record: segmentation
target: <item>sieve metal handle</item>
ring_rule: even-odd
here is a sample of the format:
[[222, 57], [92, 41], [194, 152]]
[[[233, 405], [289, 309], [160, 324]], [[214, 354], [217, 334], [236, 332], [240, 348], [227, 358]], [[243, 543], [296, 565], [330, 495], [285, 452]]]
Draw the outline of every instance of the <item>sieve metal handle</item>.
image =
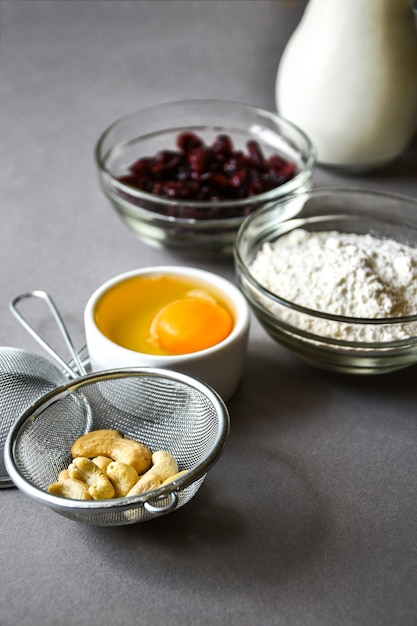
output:
[[[42, 290], [34, 290], [17, 296], [10, 302], [10, 308], [13, 314], [22, 325], [35, 339], [64, 369], [70, 378], [74, 379], [81, 375], [86, 374], [86, 371], [78, 353], [73, 344], [63, 320], [51, 296], [46, 292]], [[70, 352], [78, 371], [74, 370], [44, 338], [39, 333], [19, 310], [17, 305], [22, 301], [30, 298], [38, 298], [43, 300], [48, 306], [54, 317], [63, 338]]]
[[169, 493], [170, 501], [167, 505], [161, 506], [153, 505], [151, 501], [144, 502], [144, 507], [148, 513], [155, 515], [159, 515], [167, 513], [175, 509], [178, 502], [178, 498], [176, 492]]

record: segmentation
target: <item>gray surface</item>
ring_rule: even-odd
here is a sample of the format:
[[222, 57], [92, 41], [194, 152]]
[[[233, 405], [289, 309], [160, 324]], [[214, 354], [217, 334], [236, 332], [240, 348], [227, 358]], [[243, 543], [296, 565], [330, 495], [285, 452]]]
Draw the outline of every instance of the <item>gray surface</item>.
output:
[[[233, 429], [226, 451], [193, 501], [175, 514], [141, 525], [115, 529], [99, 529], [76, 524], [42, 507], [14, 489], [0, 492], [1, 565], [0, 576], [0, 622], [1, 626], [144, 625], [336, 625], [391, 626], [416, 624], [417, 524], [416, 477], [417, 465], [416, 368], [381, 378], [351, 378], [315, 371], [276, 346], [254, 321], [243, 382], [229, 405]], [[8, 303], [15, 294], [35, 287], [50, 290], [68, 322], [77, 345], [83, 345], [82, 311], [90, 293], [104, 280], [120, 272], [151, 264], [195, 263], [150, 248], [137, 241], [120, 222], [98, 190], [92, 154], [93, 145], [101, 130], [118, 115], [151, 103], [189, 97], [221, 97], [273, 108], [275, 71], [281, 52], [305, 5], [302, 0], [242, 1], [48, 1], [2, 0], [0, 8], [1, 32], [0, 61], [0, 182], [1, 204], [0, 343], [42, 352], [8, 312]], [[417, 148], [415, 144], [400, 161], [380, 174], [352, 179], [317, 170], [314, 183], [360, 185], [417, 195]], [[233, 278], [231, 262], [204, 262], [198, 264]]]

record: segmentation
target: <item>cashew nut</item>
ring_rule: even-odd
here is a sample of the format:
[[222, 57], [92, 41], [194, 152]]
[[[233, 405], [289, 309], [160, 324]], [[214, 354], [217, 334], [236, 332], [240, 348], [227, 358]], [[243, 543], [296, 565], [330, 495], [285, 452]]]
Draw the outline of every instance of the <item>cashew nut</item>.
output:
[[140, 494], [177, 480], [189, 470], [179, 471], [177, 461], [172, 454], [164, 450], [160, 450], [153, 453], [146, 445], [123, 436], [118, 430], [104, 429], [90, 432], [78, 438], [71, 447], [73, 460], [69, 467], [60, 472], [56, 483], [52, 483], [47, 489], [51, 493], [72, 499], [89, 500], [101, 500]]
[[139, 477], [139, 479], [135, 485], [131, 488], [127, 494], [128, 496], [140, 494], [160, 487], [165, 480], [178, 472], [178, 465], [176, 460], [172, 454], [163, 450], [152, 453], [152, 466], [146, 473]]
[[114, 497], [115, 493], [114, 487], [105, 472], [98, 467], [92, 460], [84, 457], [76, 457], [68, 469], [69, 477], [71, 478], [82, 481], [87, 484], [89, 494], [94, 500], [103, 499], [109, 499]]
[[114, 487], [116, 497], [121, 497], [125, 496], [137, 481], [139, 477], [137, 472], [132, 466], [120, 461], [112, 461], [107, 465], [106, 473]]
[[61, 482], [64, 480], [69, 478], [68, 469], [64, 469], [59, 473], [57, 482]]
[[184, 475], [188, 473], [189, 470], [182, 470], [164, 480], [161, 486], [163, 486], [172, 482], [178, 479]]
[[160, 487], [162, 483], [161, 477], [154, 473], [153, 473], [148, 476], [146, 474], [139, 478], [135, 485], [130, 489], [126, 495], [129, 496], [138, 495], [146, 492], [151, 491]]
[[50, 484], [48, 488], [48, 491], [53, 494], [62, 497], [80, 500], [91, 500], [92, 498], [90, 494], [88, 489], [88, 485], [84, 482], [74, 479], [70, 478], [66, 478], [58, 482]]
[[152, 454], [150, 449], [145, 445], [139, 442], [126, 438], [119, 431], [103, 429], [92, 431], [83, 435], [76, 440], [72, 446], [71, 451], [73, 457], [85, 457], [92, 458], [98, 456], [109, 456], [112, 460], [123, 462], [134, 467], [139, 475], [146, 471], [150, 466], [152, 461]]
[[105, 472], [108, 466], [112, 461], [113, 460], [109, 457], [105, 456], [97, 456], [92, 459], [93, 462]]

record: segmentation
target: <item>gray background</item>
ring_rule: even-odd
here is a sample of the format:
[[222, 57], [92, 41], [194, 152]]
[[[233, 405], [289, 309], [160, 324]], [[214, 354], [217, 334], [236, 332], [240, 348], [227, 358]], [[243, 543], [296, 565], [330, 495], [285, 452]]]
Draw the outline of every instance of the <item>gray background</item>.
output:
[[[101, 529], [81, 525], [59, 516], [14, 489], [0, 491], [0, 626], [145, 625], [345, 625], [388, 626], [417, 624], [416, 576], [417, 572], [416, 440], [417, 436], [415, 367], [383, 377], [356, 378], [315, 371], [273, 343], [253, 320], [245, 371], [239, 391], [229, 404], [232, 428], [226, 451], [191, 504], [167, 517], [125, 528]], [[0, 214], [1, 218], [0, 275], [0, 343], [43, 352], [10, 315], [7, 304], [16, 293], [38, 288], [51, 291], [79, 348], [84, 342], [82, 315], [88, 297], [106, 278], [137, 267], [162, 263], [192, 265], [196, 262], [150, 248], [136, 240], [116, 216], [98, 188], [93, 157], [94, 144], [103, 128], [122, 114], [153, 103], [174, 99], [206, 97], [239, 100], [273, 110], [275, 74], [280, 56], [305, 7], [304, 0], [165, 1], [3, 0], [0, 4]], [[382, 172], [352, 179], [317, 168], [314, 185], [355, 185], [417, 195], [417, 146], [415, 142], [399, 161]], [[205, 261], [197, 264], [234, 280], [232, 261]], [[40, 317], [43, 333], [51, 333], [49, 319]]]

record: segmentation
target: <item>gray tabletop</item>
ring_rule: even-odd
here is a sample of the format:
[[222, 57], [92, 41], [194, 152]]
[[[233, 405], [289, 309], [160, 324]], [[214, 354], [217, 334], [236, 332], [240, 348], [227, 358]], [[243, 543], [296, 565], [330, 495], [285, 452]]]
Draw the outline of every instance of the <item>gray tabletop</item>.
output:
[[[381, 377], [350, 377], [313, 370], [273, 343], [253, 319], [244, 376], [238, 392], [228, 404], [232, 425], [227, 449], [192, 502], [172, 514], [143, 524], [117, 528], [96, 528], [69, 521], [14, 489], [0, 491], [0, 622], [1, 626], [143, 625], [345, 625], [388, 626], [417, 624], [417, 509], [416, 486], [417, 460], [416, 367]], [[0, 256], [0, 343], [43, 352], [10, 314], [7, 304], [18, 293], [36, 288], [48, 290], [57, 301], [78, 347], [84, 345], [83, 309], [90, 294], [107, 278], [137, 267], [164, 263], [194, 265], [194, 261], [154, 249], [136, 240], [111, 209], [98, 187], [92, 150], [99, 133], [116, 117], [145, 105], [175, 99], [205, 97], [239, 100], [273, 110], [275, 74], [280, 55], [305, 6], [304, 0], [137, 1], [3, 0], [0, 4], [0, 194], [1, 235]], [[314, 185], [352, 185], [417, 195], [417, 146], [415, 142], [399, 161], [380, 173], [350, 179], [317, 167]], [[205, 260], [197, 264], [235, 280], [231, 260]]]

